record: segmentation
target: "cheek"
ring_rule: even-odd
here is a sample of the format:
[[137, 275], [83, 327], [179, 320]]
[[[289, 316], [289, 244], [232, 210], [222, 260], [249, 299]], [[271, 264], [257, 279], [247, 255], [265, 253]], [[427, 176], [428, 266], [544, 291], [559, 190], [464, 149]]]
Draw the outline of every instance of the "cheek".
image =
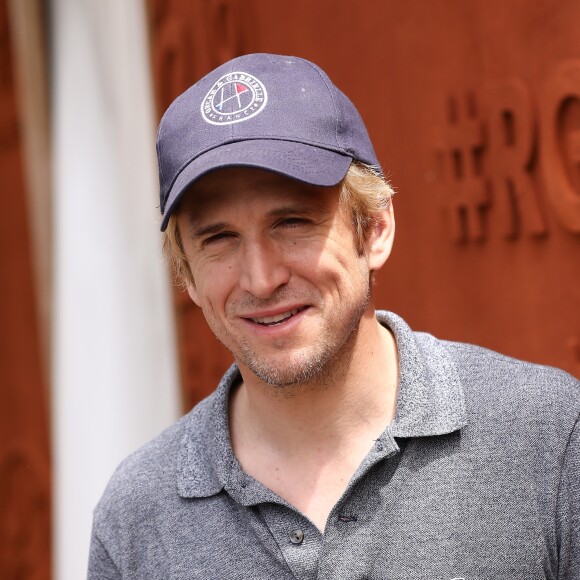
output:
[[341, 246], [327, 247], [327, 250], [316, 257], [316, 261], [307, 265], [303, 264], [298, 271], [302, 273], [304, 278], [317, 287], [319, 291], [331, 297], [338, 303], [344, 300], [350, 300], [362, 293], [367, 291], [369, 277], [367, 264], [364, 256], [358, 256], [353, 248], [345, 248]]
[[328, 264], [330, 268], [333, 268], [338, 278], [356, 276], [362, 270], [368, 268], [365, 255], [358, 252], [350, 229], [345, 228], [344, 231], [338, 230], [333, 236], [328, 238], [324, 250], [321, 254], [322, 260]]
[[192, 269], [192, 274], [195, 285], [195, 292], [197, 297], [196, 304], [205, 310], [207, 309], [213, 311], [223, 309], [225, 304], [235, 287], [235, 274], [233, 265], [217, 264], [196, 264]]

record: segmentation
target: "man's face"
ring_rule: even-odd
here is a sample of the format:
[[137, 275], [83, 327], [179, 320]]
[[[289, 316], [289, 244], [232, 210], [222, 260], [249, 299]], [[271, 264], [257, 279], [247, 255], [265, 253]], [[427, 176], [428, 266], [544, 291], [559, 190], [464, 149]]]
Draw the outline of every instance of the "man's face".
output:
[[178, 225], [194, 282], [189, 288], [190, 296], [202, 309], [207, 321], [217, 338], [232, 352], [242, 371], [248, 369], [268, 384], [282, 385], [301, 383], [316, 378], [345, 352], [363, 314], [370, 309], [369, 252], [357, 253], [350, 216], [339, 207], [339, 186], [328, 188], [310, 186], [270, 172], [246, 168], [233, 168], [211, 172], [193, 185], [181, 205], [178, 216]]

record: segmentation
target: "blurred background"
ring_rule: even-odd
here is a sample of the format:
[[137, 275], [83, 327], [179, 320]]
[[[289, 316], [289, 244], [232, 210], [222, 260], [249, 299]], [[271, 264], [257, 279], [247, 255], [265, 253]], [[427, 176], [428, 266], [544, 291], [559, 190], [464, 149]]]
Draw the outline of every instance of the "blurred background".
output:
[[0, 579], [75, 580], [85, 577], [92, 510], [120, 460], [166, 427], [212, 390], [230, 360], [185, 294], [174, 288], [161, 256], [154, 141], [157, 122], [167, 105], [194, 81], [228, 59], [247, 52], [272, 52], [305, 57], [318, 63], [354, 101], [365, 120], [381, 162], [396, 189], [397, 236], [393, 255], [376, 280], [376, 304], [401, 314], [412, 327], [446, 339], [472, 342], [527, 360], [557, 366], [580, 377], [580, 19], [580, 4], [575, 0], [358, 0], [33, 0], [0, 0], [0, 523]]

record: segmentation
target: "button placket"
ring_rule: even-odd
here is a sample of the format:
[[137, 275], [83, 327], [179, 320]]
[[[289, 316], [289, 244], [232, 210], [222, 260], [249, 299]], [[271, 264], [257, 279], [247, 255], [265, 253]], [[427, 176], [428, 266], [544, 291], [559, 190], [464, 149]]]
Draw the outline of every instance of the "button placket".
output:
[[259, 507], [264, 520], [277, 543], [285, 560], [295, 577], [307, 580], [315, 580], [318, 560], [323, 541], [322, 534], [310, 521], [301, 514], [290, 508], [281, 506], [277, 504], [267, 504]]

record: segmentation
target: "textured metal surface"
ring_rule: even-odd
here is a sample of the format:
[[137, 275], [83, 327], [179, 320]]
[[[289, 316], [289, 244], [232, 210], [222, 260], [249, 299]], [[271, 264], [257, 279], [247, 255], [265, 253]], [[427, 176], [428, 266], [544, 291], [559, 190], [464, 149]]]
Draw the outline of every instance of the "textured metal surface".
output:
[[[377, 305], [401, 313], [415, 329], [426, 330], [444, 338], [478, 343], [517, 357], [562, 367], [580, 377], [580, 41], [575, 24], [580, 21], [580, 3], [570, 0], [555, 5], [547, 0], [524, 2], [447, 0], [440, 2], [366, 0], [360, 3], [298, 0], [291, 3], [262, 0], [149, 1], [154, 74], [160, 112], [184, 88], [218, 64], [242, 52], [264, 51], [303, 56], [320, 64], [357, 105], [366, 122], [382, 164], [398, 191], [396, 198], [397, 236], [393, 256], [379, 275], [375, 291]], [[212, 389], [220, 372], [231, 358], [209, 338], [200, 313], [183, 297], [178, 302], [186, 406]]]

